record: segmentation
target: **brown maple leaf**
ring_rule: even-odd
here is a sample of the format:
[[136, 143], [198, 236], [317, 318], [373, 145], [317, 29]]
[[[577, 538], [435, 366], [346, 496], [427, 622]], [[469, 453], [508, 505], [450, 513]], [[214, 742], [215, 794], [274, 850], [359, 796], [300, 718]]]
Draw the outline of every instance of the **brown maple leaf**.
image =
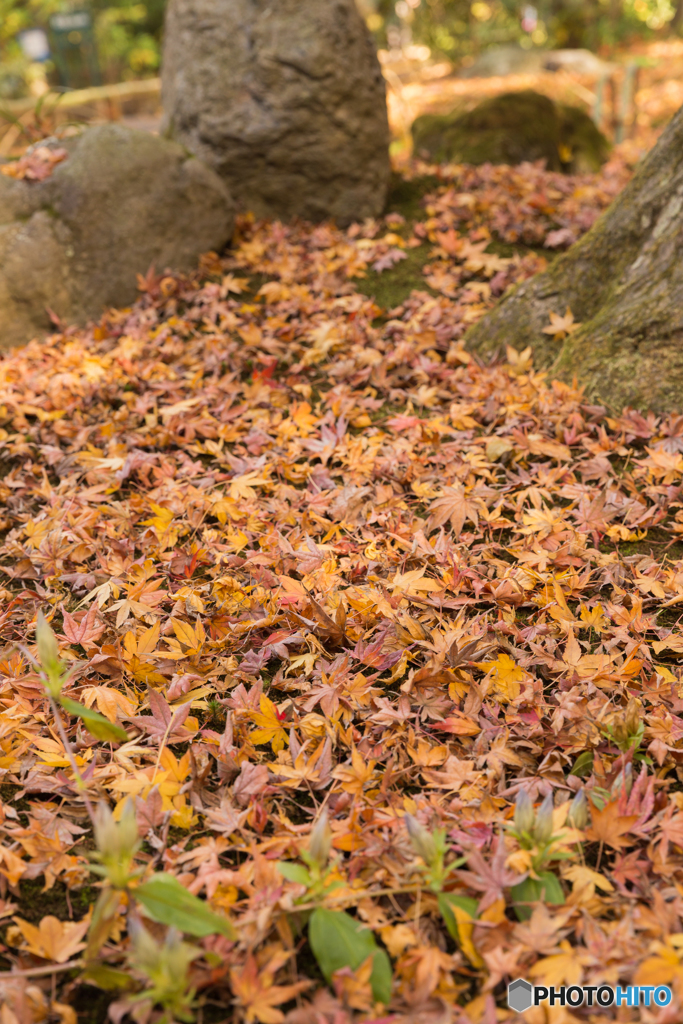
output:
[[487, 861], [478, 849], [472, 848], [466, 852], [469, 871], [459, 870], [454, 872], [466, 886], [483, 893], [479, 908], [480, 913], [500, 899], [504, 897], [503, 890], [516, 884], [522, 880], [521, 876], [509, 870], [505, 866], [508, 852], [503, 841], [498, 836], [494, 841], [491, 860]]
[[184, 723], [188, 717], [190, 710], [190, 702], [178, 707], [171, 707], [162, 694], [149, 688], [149, 705], [152, 712], [150, 716], [142, 715], [134, 717], [131, 721], [144, 730], [152, 737], [160, 742], [174, 743], [186, 741], [194, 736], [193, 732], [184, 727]]
[[632, 845], [635, 839], [627, 840], [623, 837], [628, 833], [638, 820], [638, 815], [621, 815], [619, 809], [619, 800], [617, 799], [606, 804], [602, 810], [592, 804], [591, 809], [592, 824], [587, 830], [586, 835], [590, 840], [603, 843], [619, 851], [625, 846]]
[[105, 630], [105, 625], [99, 617], [99, 610], [97, 604], [93, 603], [86, 615], [82, 615], [78, 621], [62, 607], [64, 635], [69, 643], [78, 644], [86, 648], [93, 646]]

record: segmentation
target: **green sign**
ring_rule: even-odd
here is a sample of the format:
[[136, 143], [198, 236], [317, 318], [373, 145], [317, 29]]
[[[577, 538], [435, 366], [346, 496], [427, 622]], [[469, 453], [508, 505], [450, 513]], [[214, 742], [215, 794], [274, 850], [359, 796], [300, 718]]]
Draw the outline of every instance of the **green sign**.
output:
[[52, 56], [60, 86], [71, 89], [82, 88], [102, 83], [96, 48], [91, 13], [86, 10], [73, 10], [54, 14], [49, 18], [49, 31]]

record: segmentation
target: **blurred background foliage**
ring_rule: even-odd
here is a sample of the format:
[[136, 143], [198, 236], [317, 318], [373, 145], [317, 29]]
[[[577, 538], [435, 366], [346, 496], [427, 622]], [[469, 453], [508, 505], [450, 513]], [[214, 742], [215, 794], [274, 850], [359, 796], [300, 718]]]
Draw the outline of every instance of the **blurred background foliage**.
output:
[[[432, 59], [446, 59], [464, 68], [489, 47], [513, 43], [527, 49], [581, 47], [604, 53], [635, 38], [647, 40], [680, 31], [683, 26], [683, 0], [486, 0], [357, 0], [379, 47], [393, 51], [419, 46]], [[20, 0], [0, 0], [0, 99], [42, 94], [48, 86], [69, 87], [147, 77], [158, 74], [165, 0]], [[27, 56], [21, 45], [22, 33], [32, 29], [43, 29], [49, 37], [50, 16], [76, 10], [86, 10], [91, 14], [97, 69], [86, 81], [65, 81], [52, 59], [36, 61]]]
[[[92, 0], [88, 3], [71, 3], [66, 0], [0, 0], [0, 98], [16, 98], [33, 93], [38, 96], [46, 83], [60, 86], [54, 61], [34, 62], [24, 54], [21, 44], [21, 34], [31, 29], [43, 29], [50, 39], [50, 19], [52, 15], [78, 10], [88, 10], [91, 16], [101, 82], [112, 82], [148, 77], [158, 73], [160, 61], [160, 46], [166, 0]], [[75, 85], [96, 84], [92, 81]]]
[[526, 48], [585, 48], [598, 51], [628, 42], [634, 38], [646, 39], [681, 28], [683, 0], [535, 0], [531, 2], [516, 0], [360, 0], [366, 19], [380, 46], [392, 49], [412, 43], [428, 46], [434, 55], [457, 61], [471, 59], [490, 46], [516, 43]]

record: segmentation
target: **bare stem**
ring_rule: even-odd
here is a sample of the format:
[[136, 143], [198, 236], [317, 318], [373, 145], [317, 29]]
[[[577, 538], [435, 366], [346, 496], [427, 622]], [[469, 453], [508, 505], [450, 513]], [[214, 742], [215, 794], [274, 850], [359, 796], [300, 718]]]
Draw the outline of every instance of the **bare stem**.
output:
[[3, 974], [3, 979], [9, 979], [21, 977], [25, 978], [47, 976], [53, 974], [60, 973], [82, 967], [84, 962], [80, 959], [75, 959], [65, 963], [48, 965], [41, 967], [31, 968], [23, 970], [13, 970]]
[[279, 912], [286, 914], [303, 912], [332, 904], [352, 904], [366, 898], [375, 898], [399, 894], [422, 893], [423, 885], [411, 885], [380, 889], [382, 890], [352, 892], [344, 896], [330, 896], [320, 900], [295, 905], [291, 908], [283, 909]]
[[75, 755], [62, 721], [60, 712], [56, 702], [52, 696], [48, 693], [48, 697], [58, 731], [71, 765], [73, 771], [76, 778], [78, 787], [82, 794], [86, 809], [93, 825], [95, 824], [95, 818], [93, 808], [87, 795], [87, 787], [77, 765]]

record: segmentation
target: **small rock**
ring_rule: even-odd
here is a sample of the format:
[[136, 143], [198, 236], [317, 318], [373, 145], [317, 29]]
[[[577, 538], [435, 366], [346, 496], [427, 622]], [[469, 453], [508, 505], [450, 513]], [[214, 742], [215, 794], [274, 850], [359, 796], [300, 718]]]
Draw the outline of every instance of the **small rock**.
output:
[[609, 75], [619, 68], [618, 64], [605, 61], [587, 49], [576, 49], [548, 50], [543, 56], [543, 69], [550, 71], [566, 71], [574, 74], [599, 78]]
[[354, 0], [186, 0], [171, 0], [167, 11], [162, 69], [163, 132], [183, 143], [224, 178], [239, 203], [259, 216], [287, 219], [298, 216], [314, 222], [330, 217], [343, 224], [381, 214], [389, 181], [389, 134], [384, 83], [374, 45]]
[[231, 237], [234, 224], [234, 205], [226, 185], [216, 174], [176, 143], [110, 123], [87, 129], [78, 136], [59, 142], [68, 153], [43, 180], [20, 179], [0, 174], [0, 349], [20, 344], [51, 329], [50, 311], [67, 321], [84, 323], [110, 306], [127, 305], [136, 298], [136, 274], [145, 274], [153, 263], [157, 269], [190, 269], [202, 252], [221, 248]]
[[619, 65], [607, 62], [585, 49], [544, 50], [535, 48], [525, 49], [515, 43], [489, 47], [469, 66], [459, 71], [459, 77], [466, 78], [506, 76], [517, 74], [538, 74], [544, 71], [567, 71], [575, 74], [599, 78], [612, 73]]
[[490, 47], [477, 57], [473, 63], [459, 72], [459, 77], [468, 78], [507, 76], [513, 74], [533, 74], [541, 72], [544, 60], [548, 52], [540, 49], [525, 49], [514, 43]]

